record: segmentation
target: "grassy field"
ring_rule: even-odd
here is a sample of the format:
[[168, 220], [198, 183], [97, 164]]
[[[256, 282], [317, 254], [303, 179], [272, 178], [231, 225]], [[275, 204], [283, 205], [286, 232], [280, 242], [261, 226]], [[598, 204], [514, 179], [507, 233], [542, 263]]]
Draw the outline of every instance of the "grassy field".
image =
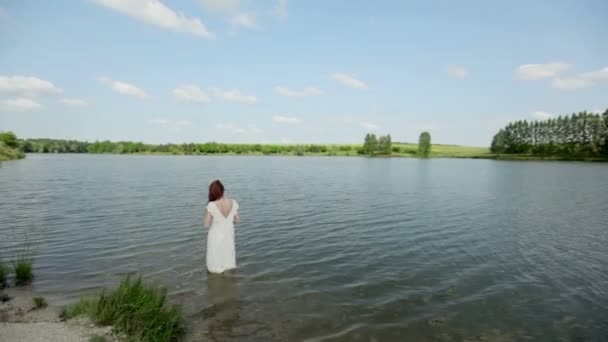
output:
[[[430, 157], [435, 158], [494, 158], [494, 154], [491, 153], [487, 147], [477, 147], [453, 145], [446, 145], [437, 144], [432, 145]], [[357, 144], [351, 145], [324, 145], [328, 147], [328, 151], [324, 153], [311, 153], [305, 152], [304, 155], [320, 155], [353, 156], [362, 156], [356, 152], [362, 146]], [[412, 143], [393, 143], [391, 157], [419, 157], [417, 152], [418, 148], [418, 144]], [[343, 146], [349, 146], [352, 148], [348, 151], [344, 151]]]
[[[461, 158], [492, 158], [494, 155], [490, 153], [489, 148], [485, 147], [476, 147], [453, 145], [444, 145], [436, 144], [431, 146], [431, 157]], [[411, 143], [393, 143], [392, 147], [399, 147], [399, 152], [392, 152], [397, 155], [416, 157], [418, 145]]]

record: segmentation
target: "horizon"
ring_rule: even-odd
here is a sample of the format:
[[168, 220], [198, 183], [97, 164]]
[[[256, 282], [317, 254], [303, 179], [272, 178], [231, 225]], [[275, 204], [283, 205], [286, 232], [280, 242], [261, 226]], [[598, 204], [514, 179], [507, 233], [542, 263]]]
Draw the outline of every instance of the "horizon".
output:
[[607, 1], [516, 1], [505, 4], [470, 1], [465, 3], [385, 1], [379, 4], [285, 0], [250, 1], [246, 0], [94, 0], [79, 2], [62, 0], [51, 3], [30, 1], [0, 3], [0, 130], [12, 131], [22, 139], [56, 139], [86, 141], [130, 141], [148, 144], [173, 144], [214, 142], [232, 144], [361, 144], [366, 133], [391, 134], [395, 141], [416, 143], [421, 132], [430, 131], [434, 144], [488, 147], [494, 134], [512, 120], [540, 120], [581, 111], [602, 112], [608, 108], [608, 46], [603, 45], [608, 29], [603, 13], [608, 13]]
[[[105, 142], [118, 143], [128, 142], [131, 143], [141, 143], [145, 145], [170, 145], [193, 144], [202, 144], [211, 143], [229, 145], [287, 145], [285, 146], [294, 145], [308, 145], [331, 146], [363, 145], [363, 140], [358, 143], [336, 143], [314, 142], [281, 142], [265, 143], [257, 142], [247, 143], [233, 142], [211, 141], [192, 141], [175, 143], [177, 142], [169, 142], [153, 143], [142, 141], [118, 140], [83, 140], [73, 139], [51, 138], [44, 137], [40, 138], [33, 137], [27, 138], [17, 137], [22, 140], [52, 140], [75, 141], [87, 143]], [[453, 144], [437, 143], [431, 143], [432, 145], [443, 146], [475, 147], [478, 148], [488, 148], [488, 146], [477, 146]], [[396, 141], [392, 141], [392, 145], [417, 145], [419, 142]]]

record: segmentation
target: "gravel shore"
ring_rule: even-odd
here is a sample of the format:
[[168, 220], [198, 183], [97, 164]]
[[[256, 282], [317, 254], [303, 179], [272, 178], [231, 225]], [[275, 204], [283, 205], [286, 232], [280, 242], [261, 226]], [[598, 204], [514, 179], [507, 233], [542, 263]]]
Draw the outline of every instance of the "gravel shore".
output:
[[59, 318], [61, 307], [55, 306], [49, 302], [47, 308], [35, 309], [33, 299], [36, 295], [28, 287], [22, 288], [10, 288], [0, 291], [9, 295], [13, 299], [0, 304], [0, 341], [7, 342], [17, 341], [22, 342], [88, 342], [92, 336], [97, 335], [105, 337], [108, 342], [118, 340], [112, 331], [111, 327], [97, 327], [86, 317], [64, 321]]

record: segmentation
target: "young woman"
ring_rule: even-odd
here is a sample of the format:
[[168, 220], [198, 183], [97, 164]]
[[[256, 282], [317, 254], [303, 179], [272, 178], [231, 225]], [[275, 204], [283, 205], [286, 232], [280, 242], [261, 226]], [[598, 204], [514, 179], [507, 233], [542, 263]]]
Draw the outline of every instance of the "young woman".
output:
[[234, 223], [241, 223], [238, 203], [234, 200], [224, 196], [224, 187], [219, 180], [215, 180], [210, 184], [209, 189], [207, 210], [204, 220], [204, 226], [209, 229], [207, 243], [207, 254], [206, 261], [208, 271], [212, 273], [221, 273], [236, 268], [236, 261], [234, 231]]

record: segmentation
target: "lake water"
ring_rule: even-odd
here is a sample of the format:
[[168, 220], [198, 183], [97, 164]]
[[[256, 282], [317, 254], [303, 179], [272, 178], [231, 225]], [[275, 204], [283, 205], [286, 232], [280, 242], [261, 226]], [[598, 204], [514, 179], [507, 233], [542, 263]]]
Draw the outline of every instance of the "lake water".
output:
[[[311, 341], [604, 341], [608, 340], [608, 164], [440, 159], [429, 160], [310, 157], [229, 157], [77, 155], [29, 155], [26, 160], [3, 163], [0, 168], [0, 255], [5, 261], [28, 240], [35, 253], [35, 289], [57, 303], [67, 303], [78, 297], [116, 284], [121, 276], [134, 271], [168, 288], [172, 302], [182, 303], [188, 318], [189, 340], [246, 341], [302, 340]], [[229, 276], [207, 276], [205, 269], [206, 234], [201, 224], [208, 182], [216, 178], [224, 180], [228, 193], [239, 201], [244, 224], [237, 226], [237, 272]]]

